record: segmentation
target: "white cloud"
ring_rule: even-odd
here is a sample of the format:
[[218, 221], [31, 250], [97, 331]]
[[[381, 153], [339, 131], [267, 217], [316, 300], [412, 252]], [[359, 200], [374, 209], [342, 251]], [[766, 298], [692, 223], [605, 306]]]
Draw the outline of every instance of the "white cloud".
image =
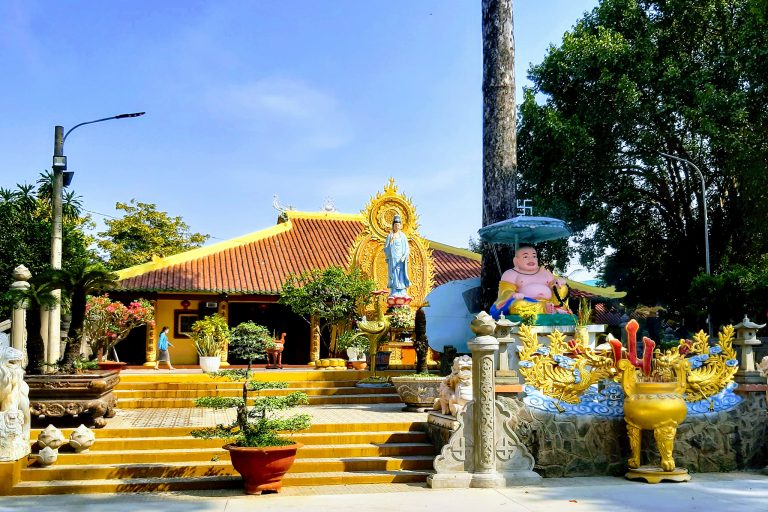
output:
[[270, 77], [250, 83], [224, 86], [208, 94], [209, 104], [219, 114], [246, 125], [250, 124], [253, 129], [267, 131], [272, 135], [277, 135], [292, 142], [293, 149], [334, 149], [344, 146], [352, 139], [353, 133], [350, 121], [335, 97], [297, 80], [278, 77]]

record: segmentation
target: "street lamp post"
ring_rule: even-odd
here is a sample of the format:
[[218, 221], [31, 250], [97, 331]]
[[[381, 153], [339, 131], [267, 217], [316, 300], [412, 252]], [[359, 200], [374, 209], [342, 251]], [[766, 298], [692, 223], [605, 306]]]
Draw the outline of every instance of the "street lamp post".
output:
[[[706, 195], [705, 182], [703, 174], [699, 168], [692, 162], [684, 158], [677, 156], [665, 153], [659, 151], [658, 153], [663, 156], [669, 158], [682, 162], [691, 166], [698, 173], [701, 183], [702, 202], [704, 226], [705, 254], [705, 270], [707, 275], [711, 275], [710, 264], [709, 238], [708, 229], [708, 213]], [[707, 321], [709, 334], [712, 334], [711, 316], [708, 311]]]
[[[143, 116], [144, 112], [123, 114], [81, 123], [76, 125], [65, 133], [62, 126], [55, 126], [53, 159], [52, 222], [51, 251], [51, 268], [60, 270], [62, 261], [62, 195], [64, 184], [64, 172], [67, 168], [67, 160], [63, 150], [66, 139], [70, 133], [80, 126], [116, 119], [129, 118]], [[47, 350], [46, 362], [53, 365], [58, 361], [61, 351], [60, 344], [61, 340], [60, 331], [60, 325], [61, 311], [57, 300], [55, 305], [50, 311], [48, 325]], [[52, 293], [59, 299], [61, 290], [56, 290]]]

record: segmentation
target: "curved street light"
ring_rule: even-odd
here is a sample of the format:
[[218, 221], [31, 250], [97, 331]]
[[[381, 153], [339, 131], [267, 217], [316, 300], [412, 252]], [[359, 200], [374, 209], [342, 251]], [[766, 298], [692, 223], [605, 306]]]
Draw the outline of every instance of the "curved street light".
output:
[[[689, 165], [698, 173], [701, 183], [702, 200], [704, 227], [705, 251], [705, 270], [707, 275], [711, 275], [710, 266], [709, 236], [708, 233], [708, 212], [704, 176], [700, 169], [692, 162], [684, 158], [659, 151], [656, 151], [662, 156], [682, 162]], [[707, 319], [709, 334], [712, 335], [711, 317], [708, 311]]]
[[[62, 126], [55, 126], [53, 160], [52, 221], [51, 254], [51, 268], [56, 269], [61, 269], [62, 251], [62, 193], [64, 186], [64, 172], [67, 168], [67, 160], [63, 153], [64, 143], [69, 134], [80, 126], [116, 119], [132, 118], [142, 116], [146, 112], [127, 113], [77, 124], [65, 133]], [[58, 304], [50, 310], [48, 326], [47, 354], [46, 363], [54, 364], [58, 361], [60, 354], [60, 324], [61, 312]], [[67, 186], [71, 180], [72, 173], [67, 173]], [[60, 299], [60, 290], [55, 290], [54, 295]]]

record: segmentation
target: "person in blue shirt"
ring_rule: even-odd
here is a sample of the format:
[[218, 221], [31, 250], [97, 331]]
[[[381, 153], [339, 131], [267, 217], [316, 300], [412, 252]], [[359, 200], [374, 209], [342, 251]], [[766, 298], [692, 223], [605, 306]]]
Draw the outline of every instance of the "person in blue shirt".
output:
[[175, 369], [171, 364], [169, 351], [168, 350], [169, 346], [173, 346], [168, 340], [167, 334], [169, 330], [168, 326], [164, 326], [161, 331], [159, 336], [158, 343], [158, 356], [155, 365], [154, 369], [157, 370], [159, 369], [159, 364], [163, 362], [168, 364], [169, 370], [173, 370]]

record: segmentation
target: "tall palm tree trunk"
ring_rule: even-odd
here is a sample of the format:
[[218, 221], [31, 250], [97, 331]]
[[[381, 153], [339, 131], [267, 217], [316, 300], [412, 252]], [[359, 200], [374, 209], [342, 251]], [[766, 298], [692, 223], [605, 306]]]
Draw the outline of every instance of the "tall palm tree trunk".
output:
[[74, 363], [80, 356], [82, 345], [82, 329], [84, 324], [87, 296], [84, 290], [78, 290], [73, 293], [71, 307], [72, 318], [67, 338], [67, 345], [62, 359], [61, 370], [66, 373], [70, 373], [74, 372]]
[[[482, 0], [483, 66], [483, 203], [482, 222], [483, 226], [513, 217], [515, 212], [517, 160], [516, 153], [516, 118], [513, 23], [512, 0]], [[482, 307], [487, 308], [495, 300], [501, 273], [506, 268], [510, 268], [514, 248], [504, 245], [491, 246], [483, 242], [481, 275]]]
[[43, 338], [41, 334], [41, 310], [32, 308], [26, 310], [27, 346], [28, 365], [26, 369], [26, 373], [32, 375], [41, 375], [44, 371], [44, 354], [45, 350]]

